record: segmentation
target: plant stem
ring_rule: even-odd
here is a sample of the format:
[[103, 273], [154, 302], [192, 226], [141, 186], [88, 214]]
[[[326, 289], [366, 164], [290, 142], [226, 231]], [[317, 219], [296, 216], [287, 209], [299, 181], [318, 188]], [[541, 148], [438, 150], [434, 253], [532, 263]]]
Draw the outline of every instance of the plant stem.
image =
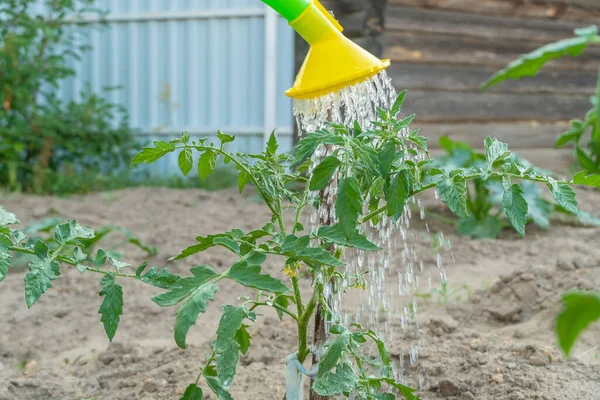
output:
[[323, 285], [319, 283], [315, 286], [313, 294], [304, 311], [300, 316], [298, 320], [298, 360], [303, 363], [310, 352], [307, 343], [307, 337], [308, 325], [317, 305], [317, 300], [322, 293]]
[[256, 307], [263, 306], [268, 306], [276, 309], [288, 315], [294, 319], [294, 320], [298, 321], [298, 316], [294, 313], [282, 307], [275, 303], [271, 304], [264, 302], [249, 301], [254, 305], [250, 308], [250, 311], [253, 311]]
[[291, 278], [294, 294], [294, 295], [297, 307], [297, 311], [298, 315], [302, 315], [304, 311], [304, 307], [303, 307], [301, 294], [299, 286], [299, 281], [297, 277], [293, 277]]

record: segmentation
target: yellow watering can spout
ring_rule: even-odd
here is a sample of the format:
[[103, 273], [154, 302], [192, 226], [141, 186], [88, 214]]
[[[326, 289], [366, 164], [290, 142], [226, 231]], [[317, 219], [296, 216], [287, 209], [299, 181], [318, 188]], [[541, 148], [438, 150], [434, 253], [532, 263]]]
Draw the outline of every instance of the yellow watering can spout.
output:
[[342, 27], [324, 7], [316, 0], [262, 0], [289, 20], [290, 24], [310, 45], [310, 49], [292, 87], [285, 93], [290, 97], [301, 99], [315, 98], [367, 80], [386, 68], [390, 65], [389, 60], [380, 60], [348, 39], [341, 33]]

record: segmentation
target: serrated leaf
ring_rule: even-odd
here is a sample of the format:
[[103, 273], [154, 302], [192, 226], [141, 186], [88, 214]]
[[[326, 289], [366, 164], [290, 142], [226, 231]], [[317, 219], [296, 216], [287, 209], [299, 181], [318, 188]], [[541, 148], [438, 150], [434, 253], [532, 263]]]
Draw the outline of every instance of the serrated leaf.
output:
[[574, 57], [582, 53], [589, 43], [593, 40], [591, 36], [583, 36], [574, 38], [566, 39], [546, 45], [520, 57], [516, 60], [512, 61], [507, 67], [497, 72], [484, 83], [479, 90], [484, 90], [496, 84], [508, 79], [518, 79], [525, 76], [535, 76], [539, 70], [547, 61], [569, 55]]
[[321, 190], [325, 188], [331, 179], [337, 168], [341, 165], [341, 161], [337, 157], [333, 156], [327, 156], [314, 170], [310, 182], [309, 186], [310, 190]]
[[321, 362], [319, 363], [318, 378], [322, 378], [331, 373], [334, 368], [342, 358], [350, 343], [351, 333], [346, 329], [340, 333], [336, 339], [328, 347], [326, 352], [321, 359]]
[[7, 226], [5, 225], [19, 224], [20, 222], [17, 218], [15, 214], [8, 212], [4, 207], [0, 205], [0, 227]]
[[10, 266], [12, 261], [12, 257], [9, 250], [12, 245], [11, 240], [7, 237], [0, 234], [0, 282], [4, 280], [4, 279], [8, 273], [9, 266]]
[[579, 145], [575, 145], [575, 149], [577, 160], [581, 166], [590, 172], [595, 173], [600, 172], [600, 168], [598, 166], [586, 153]]
[[217, 154], [213, 150], [208, 150], [203, 153], [199, 159], [198, 164], [198, 174], [201, 179], [206, 179], [213, 172], [216, 167]]
[[316, 236], [328, 243], [332, 243], [347, 247], [355, 248], [366, 251], [377, 251], [382, 249], [368, 240], [366, 236], [356, 231], [348, 237], [346, 235], [339, 224], [335, 224], [330, 226], [324, 226], [320, 227]]
[[278, 148], [278, 145], [275, 133], [275, 131], [272, 131], [271, 135], [270, 135], [266, 145], [266, 150], [267, 154], [271, 156], [275, 156], [277, 152]]
[[218, 131], [217, 132], [217, 136], [221, 143], [221, 145], [223, 145], [234, 141], [235, 139], [235, 137], [231, 135], [223, 133], [224, 132]]
[[204, 265], [190, 269], [194, 276], [177, 280], [177, 284], [180, 288], [174, 288], [169, 292], [158, 295], [151, 299], [158, 305], [162, 307], [166, 307], [175, 305], [190, 295], [193, 291], [197, 289], [205, 283], [217, 276], [215, 270], [208, 266]]
[[233, 400], [233, 398], [226, 388], [223, 387], [218, 379], [214, 377], [209, 376], [205, 376], [205, 380], [210, 388], [215, 394], [219, 400]]
[[386, 198], [388, 216], [392, 216], [397, 221], [402, 215], [406, 203], [413, 191], [413, 177], [409, 170], [403, 169], [392, 177], [389, 188], [385, 192], [385, 200]]
[[55, 231], [55, 239], [61, 244], [68, 244], [72, 243], [78, 239], [93, 239], [95, 236], [94, 231], [91, 229], [77, 224], [75, 220], [70, 220], [69, 222], [62, 224], [56, 226]]
[[215, 239], [220, 238], [229, 238], [233, 240], [242, 238], [243, 234], [237, 236], [236, 229], [229, 232], [212, 235], [204, 236], [206, 237], [201, 236], [195, 237], [198, 243], [187, 248], [182, 251], [182, 253], [177, 256], [170, 258], [170, 260], [179, 260], [197, 253], [202, 252], [208, 249], [218, 245], [220, 243], [215, 243]]
[[237, 182], [238, 188], [240, 193], [242, 193], [244, 189], [251, 180], [251, 177], [244, 171], [240, 171], [238, 175]]
[[467, 185], [464, 175], [458, 174], [451, 178], [447, 176], [442, 177], [438, 182], [436, 186], [437, 193], [448, 206], [451, 211], [456, 215], [460, 217], [468, 217], [468, 213], [466, 201], [467, 191]]
[[60, 263], [47, 257], [43, 259], [35, 260], [29, 264], [29, 271], [25, 277], [25, 296], [27, 305], [30, 309], [48, 289], [52, 287], [51, 281], [57, 279], [60, 274]]
[[193, 166], [193, 159], [192, 152], [191, 148], [185, 147], [180, 153], [178, 157], [178, 164], [181, 171], [184, 176], [187, 176], [191, 170]]
[[542, 197], [540, 188], [533, 182], [527, 181], [520, 183], [524, 193], [523, 195], [528, 205], [528, 217], [532, 219], [534, 223], [544, 229], [548, 228], [550, 224], [550, 216], [553, 207], [551, 203]]
[[236, 341], [232, 341], [224, 351], [217, 354], [216, 358], [217, 362], [217, 371], [219, 379], [224, 388], [228, 388], [230, 387], [236, 374], [237, 364], [239, 359], [240, 345]]
[[387, 383], [391, 386], [398, 390], [404, 397], [407, 400], [421, 400], [420, 398], [415, 395], [416, 389], [410, 387], [395, 381], [391, 379], [384, 379], [383, 381]]
[[242, 325], [235, 335], [235, 339], [236, 341], [240, 346], [240, 350], [242, 354], [246, 355], [251, 346], [251, 336], [249, 332], [247, 330], [248, 326], [246, 325]]
[[393, 118], [394, 117], [400, 112], [403, 104], [405, 100], [407, 94], [407, 90], [404, 90], [400, 93], [399, 93], [390, 110], [390, 114]]
[[226, 236], [221, 236], [223, 237], [218, 237], [214, 238], [213, 243], [213, 244], [222, 246], [223, 247], [239, 255], [240, 251], [240, 248], [237, 242], [231, 239], [230, 237]]
[[354, 176], [340, 179], [338, 188], [335, 212], [338, 220], [345, 234], [349, 236], [357, 229], [358, 218], [361, 213], [363, 203], [362, 194], [360, 190], [358, 181]]
[[171, 273], [166, 268], [159, 270], [157, 266], [153, 267], [144, 274], [140, 276], [140, 281], [162, 289], [178, 289], [182, 287], [178, 282], [181, 278], [179, 276]]
[[565, 183], [560, 183], [550, 178], [548, 186], [556, 202], [568, 212], [574, 215], [577, 215], [579, 210], [577, 201], [575, 193], [569, 185]]
[[104, 297], [103, 301], [98, 312], [102, 315], [101, 320], [103, 323], [105, 331], [110, 341], [112, 342], [117, 330], [123, 310], [123, 296], [122, 287], [116, 284], [116, 275], [108, 274], [101, 279], [101, 289], [100, 296]]
[[334, 267], [341, 267], [345, 265], [344, 263], [336, 258], [327, 250], [317, 247], [310, 247], [310, 237], [307, 235], [299, 237], [292, 235], [285, 236], [285, 238], [279, 250], [281, 255], [284, 255], [290, 258], [294, 258], [305, 262], [311, 264], [317, 263]]
[[103, 249], [98, 249], [97, 253], [93, 260], [94, 264], [99, 267], [103, 266], [107, 260], [114, 267], [118, 270], [125, 268], [131, 267], [131, 264], [122, 261], [118, 259], [116, 255]]
[[511, 185], [505, 178], [502, 183], [505, 189], [503, 197], [503, 208], [511, 224], [520, 236], [523, 237], [525, 233], [525, 227], [527, 223], [528, 204], [524, 197], [524, 192], [520, 185], [516, 184]]
[[600, 174], [594, 174], [588, 175], [588, 171], [580, 171], [573, 177], [572, 182], [573, 184], [590, 186], [600, 188]]
[[488, 164], [489, 169], [491, 169], [495, 163], [503, 161], [510, 155], [508, 148], [508, 145], [499, 141], [495, 138], [492, 138], [488, 136], [484, 142], [486, 156], [486, 160]]
[[83, 274], [87, 269], [85, 265], [81, 264], [81, 262], [86, 260], [88, 256], [79, 247], [75, 247], [73, 251], [73, 255], [72, 256], [73, 260], [76, 264], [75, 266], [78, 271]]
[[208, 301], [214, 300], [215, 294], [218, 289], [217, 286], [211, 283], [205, 283], [193, 291], [182, 306], [176, 311], [175, 330], [174, 336], [176, 344], [181, 348], [187, 348], [186, 338], [190, 328], [195, 324], [199, 313], [205, 313]]
[[259, 264], [249, 262], [247, 259], [243, 259], [233, 264], [228, 273], [227, 277], [245, 286], [260, 290], [269, 291], [275, 293], [284, 293], [291, 290], [279, 279], [274, 278], [267, 274], [260, 274], [261, 268]]
[[[279, 295], [274, 299], [274, 304], [276, 304], [281, 307], [287, 310], [289, 306], [289, 297], [286, 295]], [[277, 314], [280, 320], [283, 320], [285, 314], [282, 310], [276, 309]]]
[[180, 400], [203, 400], [203, 393], [200, 387], [199, 387], [195, 384], [190, 384], [186, 389], [183, 396]]
[[142, 163], [150, 164], [159, 159], [163, 157], [167, 154], [176, 150], [175, 146], [167, 142], [161, 141], [155, 141], [154, 143], [155, 147], [146, 147], [135, 156], [131, 162], [132, 165], [136, 165]]
[[[316, 379], [312, 387], [315, 392], [321, 396], [335, 396], [333, 395], [352, 392], [358, 382], [358, 378], [351, 365], [347, 363], [343, 363], [338, 365], [335, 371], [328, 374], [322, 377], [320, 376]], [[322, 368], [320, 364], [318, 368]]]
[[[217, 339], [212, 343], [213, 349], [217, 352], [221, 352], [226, 351], [232, 341], [235, 341], [238, 331], [242, 328], [244, 319], [248, 318], [253, 321], [256, 319], [256, 315], [245, 307], [236, 307], [229, 305], [223, 306], [223, 311], [217, 331]], [[240, 348], [243, 346], [240, 343]], [[247, 352], [247, 347], [244, 348]]]
[[600, 293], [584, 292], [570, 292], [562, 295], [563, 309], [556, 320], [556, 331], [558, 336], [559, 344], [561, 348], [568, 357], [579, 335], [592, 323], [600, 319]]

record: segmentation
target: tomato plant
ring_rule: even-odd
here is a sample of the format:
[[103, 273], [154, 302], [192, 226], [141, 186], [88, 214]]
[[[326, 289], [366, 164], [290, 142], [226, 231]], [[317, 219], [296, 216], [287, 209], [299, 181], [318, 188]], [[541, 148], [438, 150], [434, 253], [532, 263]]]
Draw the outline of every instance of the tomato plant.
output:
[[[233, 136], [218, 131], [218, 143], [209, 143], [205, 140], [192, 141], [187, 134], [169, 142], [159, 141], [141, 151], [133, 160], [133, 164], [154, 162], [169, 153], [178, 152], [180, 170], [185, 176], [195, 167], [202, 178], [211, 175], [219, 161], [233, 165], [238, 173], [239, 192], [252, 186], [272, 215], [259, 230], [244, 231], [238, 229], [199, 237], [172, 260], [177, 261], [214, 247], [224, 248], [238, 259], [229, 267], [218, 270], [208, 265], [192, 267], [189, 276], [178, 276], [165, 269], [143, 265], [130, 274], [125, 272], [130, 265], [113, 257], [110, 252], [100, 249], [89, 259], [82, 250], [83, 243], [94, 238], [94, 232], [72, 221], [57, 226], [54, 235], [57, 246], [50, 248], [42, 239], [25, 245], [26, 234], [11, 227], [19, 221], [14, 214], [0, 208], [0, 280], [7, 274], [13, 252], [35, 255], [25, 279], [26, 302], [30, 308], [60, 275], [61, 265], [77, 268], [80, 272], [102, 274], [99, 312], [108, 338], [112, 340], [116, 334], [123, 308], [123, 293], [120, 280], [131, 279], [166, 290], [152, 299], [159, 307], [175, 307], [174, 339], [178, 346], [186, 348], [188, 335], [200, 315], [210, 307], [221, 281], [230, 280], [252, 290], [254, 295], [224, 307], [212, 348], [195, 381], [188, 386], [182, 400], [203, 399], [199, 382], [203, 379], [219, 399], [232, 399], [229, 390], [235, 377], [239, 356], [248, 352], [252, 342], [248, 329], [257, 319], [259, 309], [272, 308], [280, 317], [292, 319], [297, 329], [297, 346], [287, 360], [288, 393], [295, 393], [300, 398], [303, 373], [313, 378], [312, 389], [321, 396], [343, 395], [361, 399], [394, 399], [400, 395], [409, 400], [417, 399], [415, 390], [394, 379], [391, 357], [382, 339], [373, 331], [358, 325], [345, 326], [327, 303], [324, 292], [326, 286], [335, 291], [356, 290], [349, 283], [355, 281], [342, 260], [347, 248], [375, 252], [381, 250], [365, 236], [366, 223], [387, 217], [398, 220], [405, 210], [409, 199], [427, 190], [435, 190], [453, 212], [462, 217], [468, 216], [467, 181], [475, 179], [500, 179], [503, 187], [503, 211], [514, 228], [523, 232], [527, 220], [528, 206], [519, 182], [532, 181], [545, 183], [557, 203], [575, 215], [578, 209], [571, 183], [600, 186], [600, 175], [577, 174], [573, 181], [560, 181], [512, 163], [507, 145], [491, 138], [485, 140], [485, 159], [479, 168], [429, 168], [430, 158], [419, 159], [418, 154], [427, 154], [426, 138], [408, 128], [413, 118], [397, 119], [406, 93], [402, 92], [390, 110], [379, 110], [379, 118], [368, 131], [356, 124], [349, 126], [330, 124], [321, 130], [305, 135], [291, 153], [279, 153], [275, 134], [271, 135], [264, 152], [257, 154], [236, 154], [227, 150], [227, 144], [235, 140]], [[312, 206], [311, 193], [327, 188], [334, 177], [338, 183], [335, 187], [335, 218], [332, 224], [308, 232], [300, 222], [304, 209]], [[319, 307], [330, 324], [329, 337], [318, 364], [308, 371], [304, 367], [305, 359], [315, 350], [308, 338], [308, 325]], [[267, 258], [277, 258], [282, 272], [277, 277], [262, 273], [262, 266]], [[300, 291], [300, 280], [310, 280], [312, 290], [306, 298]], [[375, 343], [377, 358], [366, 357], [364, 343]], [[317, 156], [324, 145], [329, 149], [326, 157]], [[299, 192], [289, 188], [303, 186]]]
[[[547, 61], [566, 56], [578, 56], [590, 45], [600, 45], [600, 37], [597, 26], [592, 26], [575, 30], [575, 37], [546, 45], [530, 53], [524, 55], [512, 62], [505, 68], [493, 75], [481, 87], [482, 91], [507, 79], [519, 79], [526, 76], [535, 76]], [[559, 136], [555, 142], [556, 147], [563, 147], [569, 144], [573, 145], [576, 158], [581, 167], [585, 168], [590, 173], [600, 173], [600, 123], [598, 119], [600, 112], [600, 72], [599, 72], [597, 85], [593, 94], [590, 99], [592, 106], [583, 120], [575, 119], [571, 121], [571, 128]]]

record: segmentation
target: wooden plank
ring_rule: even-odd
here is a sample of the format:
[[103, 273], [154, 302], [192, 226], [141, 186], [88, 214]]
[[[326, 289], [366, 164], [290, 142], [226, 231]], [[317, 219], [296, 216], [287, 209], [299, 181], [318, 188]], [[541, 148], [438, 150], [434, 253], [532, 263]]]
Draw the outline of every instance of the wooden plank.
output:
[[[566, 173], [571, 169], [575, 162], [572, 151], [567, 149], [539, 148], [541, 149], [512, 149], [516, 154], [532, 163], [532, 164], [542, 168], [561, 173]], [[444, 154], [445, 152], [440, 149], [433, 149], [431, 152], [433, 158]]]
[[430, 9], [441, 9], [489, 15], [528, 17], [532, 17], [546, 19], [551, 19], [558, 18], [572, 20], [594, 22], [600, 14], [600, 6], [596, 0], [559, 0], [521, 1], [517, 2], [508, 0], [395, 0], [390, 0], [389, 6], [407, 6]]
[[[447, 65], [443, 64], [416, 64], [395, 62], [388, 68], [387, 72], [398, 88], [413, 90], [463, 91], [478, 93], [478, 87], [498, 69], [488, 67]], [[516, 81], [510, 80], [488, 89], [488, 92], [499, 93], [535, 93], [592, 95], [596, 84], [596, 71], [585, 72], [579, 71], [551, 71], [543, 70], [535, 77], [529, 77]]]
[[[534, 43], [499, 37], [491, 38], [472, 36], [467, 37], [436, 33], [398, 31], [390, 30], [386, 36], [386, 53], [385, 57], [397, 62], [439, 64], [480, 65], [497, 69], [501, 69], [524, 53], [528, 53], [539, 47], [540, 43]], [[600, 58], [600, 48], [591, 46], [581, 55], [577, 57], [565, 57], [549, 62], [543, 67], [547, 70], [559, 70], [557, 69], [597, 72]]]
[[520, 94], [503, 94], [493, 93], [477, 94], [461, 92], [421, 91], [417, 90], [410, 93], [403, 109], [407, 114], [416, 113], [419, 121], [426, 122], [492, 122], [507, 121], [511, 122], [524, 121], [554, 122], [568, 120], [572, 118], [584, 116], [590, 107], [589, 96], [542, 95], [538, 94], [524, 96]]
[[451, 35], [476, 37], [493, 39], [494, 38], [514, 39], [519, 41], [538, 42], [537, 45], [573, 36], [573, 30], [580, 27], [581, 23], [527, 18], [509, 18], [498, 16], [490, 16], [451, 11], [415, 8], [400, 6], [388, 7], [386, 29], [391, 30], [419, 33], [439, 33]]
[[428, 145], [430, 149], [439, 148], [439, 139], [444, 136], [449, 137], [454, 140], [464, 142], [475, 148], [482, 148], [486, 136], [494, 137], [503, 142], [508, 143], [510, 149], [524, 149], [553, 148], [557, 136], [569, 128], [569, 122], [542, 124], [535, 122], [507, 123], [439, 123], [435, 124], [425, 123], [418, 123], [418, 117], [413, 127], [419, 128], [422, 135], [429, 138]]

